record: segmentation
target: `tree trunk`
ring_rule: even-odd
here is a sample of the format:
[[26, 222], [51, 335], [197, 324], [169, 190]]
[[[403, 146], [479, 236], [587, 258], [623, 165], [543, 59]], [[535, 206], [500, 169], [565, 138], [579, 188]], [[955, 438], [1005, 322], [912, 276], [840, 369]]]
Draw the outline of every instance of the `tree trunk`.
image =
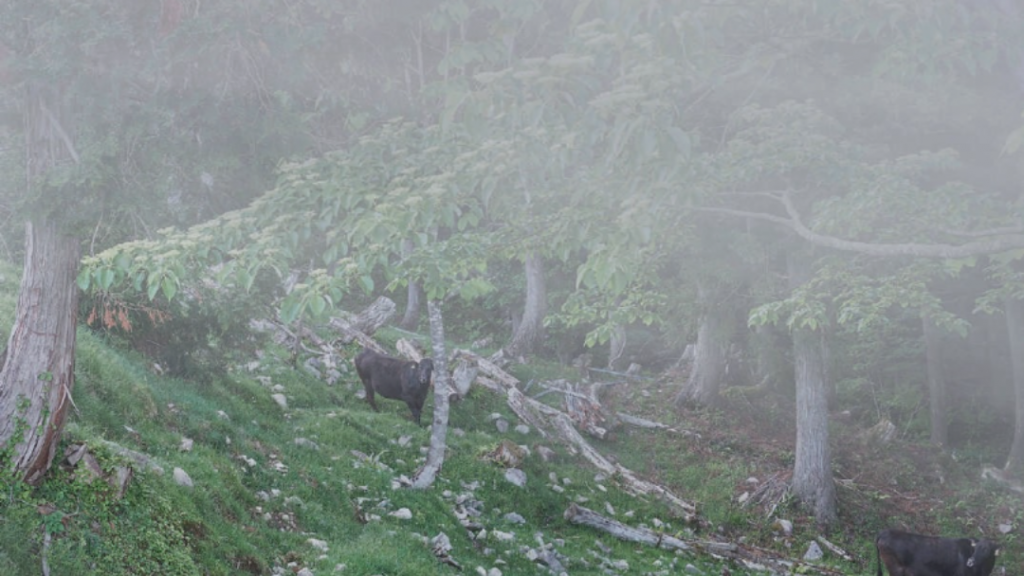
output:
[[[420, 312], [420, 288], [418, 283], [410, 281], [407, 287], [407, 301], [404, 315], [399, 325], [400, 328], [410, 331], [414, 331], [418, 327]], [[407, 239], [402, 242], [401, 249], [403, 257], [409, 256], [413, 249], [413, 245], [411, 240]]]
[[1024, 320], [1024, 304], [1019, 300], [1007, 298], [1005, 302], [1005, 314], [1008, 333], [1015, 399], [1015, 430], [1013, 440], [1004, 470], [1011, 475], [1018, 476], [1024, 471], [1024, 332], [1021, 325]]
[[509, 357], [514, 358], [530, 353], [541, 338], [543, 327], [543, 322], [546, 312], [546, 293], [543, 262], [542, 257], [536, 253], [531, 253], [526, 258], [524, 267], [526, 278], [526, 298], [523, 315], [506, 350]]
[[75, 281], [80, 258], [80, 248], [77, 240], [63, 235], [59, 227], [51, 221], [26, 225], [26, 254], [15, 319], [0, 370], [0, 446], [13, 447], [13, 452], [2, 454], [8, 461], [4, 464], [30, 484], [38, 484], [48, 470], [56, 451], [69, 407], [72, 403], [78, 288]]
[[434, 371], [434, 407], [429, 448], [425, 463], [412, 480], [412, 488], [430, 488], [443, 466], [449, 417], [449, 397], [451, 388], [448, 383], [449, 375], [446, 365], [447, 355], [445, 348], [443, 318], [439, 302], [431, 300], [427, 304], [433, 353]]
[[[797, 433], [793, 479], [793, 490], [795, 495], [814, 515], [819, 526], [827, 527], [836, 520], [836, 500], [835, 487], [831, 469], [828, 422], [827, 395], [825, 376], [826, 372], [820, 333], [804, 328], [796, 328], [793, 333], [793, 347], [795, 371]], [[795, 288], [804, 283], [810, 274], [807, 262], [798, 255], [791, 254], [788, 259], [791, 288]]]
[[624, 327], [620, 324], [615, 326], [609, 340], [609, 352], [607, 368], [612, 371], [619, 371], [619, 361], [622, 357], [626, 346], [626, 332]]
[[930, 411], [930, 439], [932, 443], [944, 447], [948, 442], [948, 435], [946, 389], [946, 384], [941, 365], [941, 335], [933, 320], [927, 312], [922, 312], [922, 325], [926, 359], [926, 369]]
[[715, 406], [719, 400], [726, 363], [725, 347], [723, 342], [724, 308], [713, 301], [704, 285], [698, 285], [698, 299], [704, 307], [700, 320], [694, 353], [692, 368], [687, 382], [675, 399], [677, 406], [692, 404], [702, 406]]

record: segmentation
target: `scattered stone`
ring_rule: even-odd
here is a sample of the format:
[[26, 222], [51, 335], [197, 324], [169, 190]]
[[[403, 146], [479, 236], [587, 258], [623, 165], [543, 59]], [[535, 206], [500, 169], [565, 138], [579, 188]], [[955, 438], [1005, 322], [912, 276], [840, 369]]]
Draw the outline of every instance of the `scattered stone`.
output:
[[495, 539], [502, 542], [510, 542], [514, 540], [515, 536], [513, 533], [496, 530], [492, 530], [491, 534], [492, 534]]
[[999, 532], [1005, 535], [1013, 531], [1014, 529], [1013, 525], [1009, 523], [999, 523], [998, 528]]
[[296, 446], [305, 447], [315, 450], [319, 450], [319, 447], [317, 443], [311, 440], [301, 437], [294, 439], [294, 443]]
[[517, 424], [514, 429], [517, 433], [525, 435], [530, 433], [530, 427], [524, 424]]
[[304, 567], [297, 572], [296, 571], [296, 576], [314, 576], [314, 574], [309, 568], [305, 567]]
[[276, 384], [271, 387], [271, 391], [275, 393], [283, 393], [285, 390], [284, 386], [280, 384]]
[[519, 487], [524, 487], [527, 480], [525, 472], [517, 468], [510, 468], [505, 470], [505, 479]]
[[288, 405], [286, 397], [282, 393], [271, 394], [271, 398], [283, 409], [287, 409]]
[[230, 420], [230, 419], [227, 413], [222, 410], [218, 410], [216, 413], [219, 418], [226, 420]]
[[185, 471], [179, 467], [175, 467], [172, 472], [172, 476], [176, 484], [186, 487], [191, 488], [193, 487], [193, 481]]
[[607, 513], [612, 516], [616, 515], [616, 511], [610, 503], [606, 502], [605, 504], [605, 508]]
[[335, 572], [341, 572], [345, 570], [346, 570], [347, 566], [343, 563], [338, 563], [340, 564], [336, 564], [333, 570]]
[[556, 452], [550, 448], [546, 446], [541, 445], [537, 445], [535, 449], [537, 453], [541, 458], [544, 462], [549, 463], [555, 460], [557, 456]]
[[519, 514], [514, 512], [511, 512], [504, 515], [503, 518], [505, 521], [514, 524], [525, 524], [526, 521], [524, 517]]
[[823, 559], [823, 552], [822, 550], [816, 541], [811, 541], [809, 546], [803, 557], [803, 561], [817, 561]]
[[500, 434], [504, 434], [508, 432], [509, 426], [509, 422], [503, 418], [495, 421], [496, 427]]
[[743, 504], [749, 499], [750, 495], [749, 491], [745, 491], [737, 498], [737, 502], [742, 505]]
[[408, 520], [412, 518], [412, 512], [407, 508], [403, 507], [393, 512], [389, 513], [389, 515], [398, 519], [404, 520]]
[[788, 537], [792, 536], [793, 530], [793, 523], [788, 520], [779, 518], [774, 521], [773, 526], [782, 531], [783, 535]]
[[307, 543], [314, 548], [322, 552], [327, 552], [329, 548], [327, 542], [325, 541], [313, 538], [307, 539]]
[[179, 451], [190, 452], [193, 447], [193, 440], [187, 437], [183, 437], [179, 446]]

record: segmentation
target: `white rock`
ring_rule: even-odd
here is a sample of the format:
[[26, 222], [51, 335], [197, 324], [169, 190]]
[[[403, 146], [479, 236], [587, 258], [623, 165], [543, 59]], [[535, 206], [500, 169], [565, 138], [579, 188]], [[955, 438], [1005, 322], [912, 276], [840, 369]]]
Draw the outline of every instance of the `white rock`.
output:
[[517, 424], [514, 429], [517, 433], [524, 434], [529, 434], [530, 430], [530, 427], [524, 424]]
[[182, 469], [178, 467], [175, 467], [172, 472], [172, 476], [175, 482], [180, 486], [184, 486], [189, 488], [193, 488], [193, 482], [187, 473]]
[[222, 410], [218, 410], [216, 413], [219, 417], [225, 420], [229, 420], [230, 419], [226, 412]]
[[513, 533], [496, 530], [493, 530], [491, 533], [494, 538], [502, 542], [509, 542], [513, 541], [515, 536]]
[[309, 568], [305, 567], [304, 567], [296, 573], [296, 576], [314, 576], [314, 574]]
[[311, 546], [316, 549], [322, 552], [328, 552], [328, 545], [326, 541], [321, 540], [313, 538], [309, 538], [306, 542]]
[[185, 452], [190, 452], [193, 447], [193, 440], [184, 436], [178, 449]]
[[505, 470], [505, 479], [519, 487], [524, 487], [527, 480], [525, 472], [516, 468], [510, 468]]
[[345, 570], [346, 570], [347, 565], [343, 563], [338, 563], [340, 564], [336, 564], [333, 570], [335, 572], [341, 572]]
[[616, 514], [615, 510], [610, 503], [606, 502], [605, 505], [606, 512], [610, 515], [614, 516]]
[[1003, 534], [1007, 534], [1011, 532], [1014, 528], [1012, 524], [1008, 523], [1002, 523], [998, 525], [998, 530]]
[[389, 513], [389, 515], [398, 519], [404, 520], [408, 520], [412, 518], [412, 511], [404, 507]]
[[283, 394], [277, 393], [270, 396], [282, 409], [287, 409], [288, 406], [286, 397]]
[[779, 518], [775, 521], [773, 525], [777, 528], [781, 530], [786, 537], [791, 536], [793, 531], [793, 523], [788, 520]]

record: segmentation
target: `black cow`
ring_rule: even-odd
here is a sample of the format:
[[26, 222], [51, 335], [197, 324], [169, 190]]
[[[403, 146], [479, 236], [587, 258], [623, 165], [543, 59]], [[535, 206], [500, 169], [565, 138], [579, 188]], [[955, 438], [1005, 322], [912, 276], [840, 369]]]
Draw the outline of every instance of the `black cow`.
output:
[[915, 534], [896, 530], [884, 530], [876, 537], [877, 566], [877, 576], [882, 576], [883, 562], [890, 576], [989, 576], [993, 570], [1000, 546], [989, 539], [946, 538]]
[[380, 411], [375, 402], [375, 392], [386, 398], [402, 400], [408, 405], [415, 421], [419, 424], [423, 404], [430, 387], [433, 361], [426, 357], [418, 363], [385, 356], [365, 347], [354, 360], [357, 372], [364, 385], [367, 400], [374, 410]]

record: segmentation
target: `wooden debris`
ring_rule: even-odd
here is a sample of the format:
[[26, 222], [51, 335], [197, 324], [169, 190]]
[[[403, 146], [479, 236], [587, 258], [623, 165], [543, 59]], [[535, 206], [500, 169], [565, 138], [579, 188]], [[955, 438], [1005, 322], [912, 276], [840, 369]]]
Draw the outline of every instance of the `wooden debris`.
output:
[[621, 540], [645, 544], [658, 548], [684, 550], [737, 561], [747, 569], [762, 570], [780, 574], [806, 574], [813, 573], [825, 576], [842, 576], [841, 572], [830, 568], [801, 561], [778, 557], [772, 552], [760, 548], [734, 543], [683, 539], [645, 528], [629, 526], [573, 503], [569, 507], [564, 514], [564, 518], [571, 523], [590, 527], [607, 533]]
[[389, 322], [395, 314], [397, 308], [395, 302], [384, 296], [380, 296], [369, 306], [358, 314], [341, 317], [334, 317], [329, 320], [329, 326], [342, 333], [342, 343], [347, 344], [357, 339], [358, 333], [370, 337], [382, 326]]

